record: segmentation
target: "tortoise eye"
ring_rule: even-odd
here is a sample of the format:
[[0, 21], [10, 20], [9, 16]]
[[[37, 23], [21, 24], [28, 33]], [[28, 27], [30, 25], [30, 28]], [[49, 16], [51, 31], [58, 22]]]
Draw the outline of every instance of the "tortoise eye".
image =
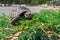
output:
[[30, 13], [29, 15], [31, 15]]

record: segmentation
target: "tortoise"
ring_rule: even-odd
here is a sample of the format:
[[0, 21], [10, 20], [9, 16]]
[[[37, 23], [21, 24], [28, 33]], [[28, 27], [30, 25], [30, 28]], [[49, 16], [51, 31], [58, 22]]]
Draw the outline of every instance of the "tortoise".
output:
[[[16, 8], [16, 12], [15, 16], [11, 19], [11, 24], [14, 25], [18, 24], [17, 21], [23, 18], [28, 19], [32, 19], [33, 15], [30, 10], [30, 9], [25, 6], [20, 6]], [[17, 14], [17, 15], [16, 16], [16, 14]]]

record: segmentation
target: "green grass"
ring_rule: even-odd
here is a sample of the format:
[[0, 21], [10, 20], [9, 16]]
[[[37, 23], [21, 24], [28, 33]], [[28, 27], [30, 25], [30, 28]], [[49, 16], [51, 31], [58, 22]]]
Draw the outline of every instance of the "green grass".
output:
[[[19, 20], [20, 25], [16, 26], [13, 26], [9, 23], [11, 23], [9, 19], [10, 19], [10, 17], [4, 16], [0, 16], [0, 39], [4, 39], [5, 40], [7, 37], [12, 35], [12, 36], [16, 33], [21, 31], [25, 31], [20, 34], [18, 39], [21, 40], [25, 40], [30, 39], [28, 40], [32, 39], [30, 40], [36, 39], [34, 40], [40, 40], [42, 38], [39, 39], [38, 36], [40, 37], [45, 34], [46, 34], [47, 31], [51, 31], [53, 34], [57, 34], [55, 33], [60, 34], [60, 10], [54, 10], [56, 11], [52, 10], [46, 10], [48, 11], [44, 10], [46, 11], [42, 11], [39, 13], [34, 13], [34, 18], [33, 16], [32, 20], [25, 19]], [[5, 29], [6, 28], [8, 29]], [[14, 30], [11, 30], [12, 29]]]

